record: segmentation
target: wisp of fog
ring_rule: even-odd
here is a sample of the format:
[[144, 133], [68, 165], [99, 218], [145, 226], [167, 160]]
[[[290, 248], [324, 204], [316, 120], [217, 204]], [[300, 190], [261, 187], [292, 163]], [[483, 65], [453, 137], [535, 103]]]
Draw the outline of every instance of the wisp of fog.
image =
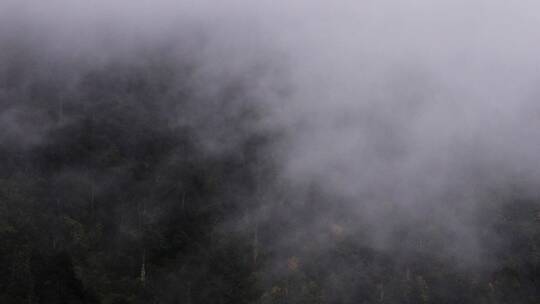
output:
[[[206, 154], [218, 155], [234, 148], [247, 131], [269, 131], [281, 134], [264, 154], [275, 160], [277, 185], [261, 191], [269, 205], [279, 200], [289, 200], [306, 207], [309, 215], [289, 213], [280, 216], [298, 219], [292, 229], [279, 236], [280, 247], [294, 246], [328, 228], [350, 235], [361, 235], [366, 246], [380, 250], [416, 247], [419, 239], [435, 239], [436, 245], [428, 248], [469, 265], [489, 264], [487, 254], [498, 241], [482, 229], [481, 218], [493, 208], [502, 192], [518, 190], [537, 197], [540, 178], [540, 65], [539, 4], [535, 1], [440, 0], [290, 1], [281, 0], [179, 1], [18, 1], [2, 0], [0, 6], [0, 69], [7, 70], [19, 60], [30, 72], [21, 78], [55, 79], [68, 93], [82, 72], [115, 62], [137, 66], [143, 58], [159, 58], [159, 49], [167, 58], [198, 66], [190, 85], [199, 89], [201, 99], [212, 100], [185, 110], [191, 115], [175, 118], [175, 111], [163, 111], [174, 124], [195, 126]], [[0, 113], [0, 143], [30, 148], [47, 143], [49, 131], [56, 127], [56, 123], [45, 118], [46, 114], [14, 100], [21, 97], [4, 90], [2, 98], [5, 106]], [[239, 105], [221, 106], [222, 100], [215, 97], [233, 82], [238, 82], [246, 96]], [[262, 110], [257, 119], [239, 129], [229, 124], [245, 104]], [[263, 206], [252, 212], [263, 221], [267, 207]], [[309, 248], [310, 252], [324, 250], [325, 239]], [[29, 113], [40, 119], [38, 124], [21, 118]], [[411, 231], [408, 239], [397, 237], [402, 229]]]

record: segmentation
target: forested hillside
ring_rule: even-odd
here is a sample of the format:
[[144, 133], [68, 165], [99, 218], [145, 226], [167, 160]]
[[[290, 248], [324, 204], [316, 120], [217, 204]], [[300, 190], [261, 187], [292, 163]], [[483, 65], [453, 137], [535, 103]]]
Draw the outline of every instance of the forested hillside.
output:
[[482, 210], [477, 219], [486, 235], [496, 235], [496, 246], [488, 243], [490, 265], [468, 269], [438, 251], [434, 240], [446, 238], [432, 230], [424, 240], [417, 232], [430, 229], [430, 223], [416, 223], [422, 227], [405, 226], [392, 233], [396, 243], [391, 248], [377, 249], [367, 245], [362, 228], [353, 231], [340, 224], [358, 220], [346, 213], [346, 204], [334, 203], [322, 222], [319, 214], [335, 197], [312, 186], [302, 199], [290, 194], [295, 191], [279, 181], [275, 157], [281, 132], [252, 128], [265, 112], [249, 104], [249, 81], [239, 84], [235, 78], [210, 97], [199, 91], [205, 87], [193, 85], [196, 67], [172, 65], [165, 61], [142, 60], [136, 65], [110, 63], [99, 68], [85, 70], [74, 79], [52, 77], [56, 67], [31, 66], [15, 62], [2, 69], [2, 129], [0, 196], [0, 252], [1, 262], [0, 291], [2, 303], [522, 303], [535, 303], [540, 297], [540, 213], [536, 197], [513, 189], [489, 198], [497, 201], [491, 210]]
[[0, 304], [466, 304], [540, 303], [540, 169], [539, 42], [535, 30], [540, 26], [534, 1], [399, 1], [315, 1], [244, 0], [66, 1], [0, 0]]

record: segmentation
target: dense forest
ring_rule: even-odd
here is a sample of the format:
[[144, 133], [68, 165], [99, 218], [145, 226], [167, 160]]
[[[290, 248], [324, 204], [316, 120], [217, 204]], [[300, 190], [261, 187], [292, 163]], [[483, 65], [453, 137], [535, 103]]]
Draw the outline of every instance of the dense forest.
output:
[[[265, 111], [248, 102], [250, 80], [233, 79], [209, 97], [196, 84], [196, 67], [146, 58], [136, 65], [113, 62], [81, 72], [75, 79], [52, 77], [59, 67], [41, 62], [31, 65], [15, 60], [3, 67], [1, 78], [2, 129], [0, 192], [0, 303], [447, 303], [536, 303], [540, 296], [540, 212], [536, 196], [515, 190], [493, 195], [493, 210], [483, 210], [477, 219], [486, 234], [497, 236], [498, 243], [489, 254], [491, 265], [471, 268], [457, 266], [460, 262], [439, 253], [433, 240], [446, 238], [432, 230], [429, 238], [412, 240], [421, 231], [429, 230], [429, 220], [418, 227], [405, 226], [393, 232], [397, 246], [381, 249], [366, 245], [361, 228], [352, 231], [340, 223], [357, 220], [346, 213], [346, 204], [334, 203], [331, 211], [326, 203], [336, 198], [312, 185], [303, 197], [293, 196], [294, 190], [279, 180], [276, 144], [283, 135], [277, 130], [252, 128]], [[319, 215], [324, 208], [326, 221]]]
[[[149, 5], [126, 13], [122, 5], [110, 19], [94, 17], [106, 11], [58, 13], [54, 5], [42, 16], [30, 9], [19, 14], [3, 12], [0, 0], [0, 304], [235, 304], [502, 303], [540, 303], [540, 198], [536, 131], [539, 107], [498, 107], [501, 98], [517, 99], [518, 81], [504, 73], [520, 72], [518, 62], [532, 69], [515, 46], [518, 61], [504, 60], [507, 49], [493, 51], [503, 67], [483, 67], [468, 48], [454, 50], [455, 41], [436, 40], [441, 36], [466, 40], [466, 31], [452, 36], [456, 20], [448, 28], [419, 13], [412, 21], [386, 7], [372, 7], [394, 13], [395, 20], [382, 13], [366, 17], [366, 29], [332, 23], [334, 19], [356, 20], [351, 10], [317, 8], [272, 12], [256, 7], [253, 18], [239, 18], [241, 5], [192, 9], [175, 27], [163, 21], [169, 13]], [[252, 24], [264, 24], [266, 13], [275, 32], [285, 32], [273, 42], [264, 31], [248, 34]], [[434, 26], [417, 36], [417, 19]], [[472, 45], [486, 48], [483, 40], [475, 36]], [[275, 25], [275, 16], [295, 22]], [[439, 51], [459, 54], [449, 61]], [[349, 44], [352, 37], [361, 41], [362, 48]], [[406, 50], [393, 52], [394, 45], [410, 47]], [[407, 39], [393, 37], [402, 28]], [[275, 52], [266, 49], [272, 42], [279, 46]], [[525, 105], [538, 103], [530, 94]], [[313, 21], [295, 15], [313, 14]]]

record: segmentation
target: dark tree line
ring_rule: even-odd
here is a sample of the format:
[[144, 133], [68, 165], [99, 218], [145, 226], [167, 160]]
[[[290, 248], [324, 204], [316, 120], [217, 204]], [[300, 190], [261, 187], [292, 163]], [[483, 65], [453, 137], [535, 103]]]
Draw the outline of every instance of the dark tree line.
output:
[[[138, 64], [110, 63], [68, 76], [57, 76], [64, 70], [56, 66], [44, 68], [20, 59], [2, 65], [1, 89], [2, 123], [0, 154], [0, 303], [411, 303], [536, 303], [540, 298], [540, 216], [537, 199], [520, 193], [505, 196], [479, 219], [482, 228], [499, 237], [497, 246], [489, 253], [494, 266], [468, 271], [455, 267], [452, 261], [427, 251], [412, 252], [399, 247], [378, 250], [362, 244], [361, 233], [347, 233], [342, 226], [329, 222], [327, 230], [317, 229], [306, 232], [302, 227], [316, 224], [328, 198], [315, 185], [307, 202], [297, 202], [286, 185], [279, 184], [278, 165], [272, 154], [279, 132], [254, 128], [263, 111], [249, 102], [249, 80], [235, 79], [220, 83], [215, 94], [207, 95], [195, 78], [196, 67], [173, 65], [165, 60], [142, 60]], [[397, 239], [406, 240], [411, 227], [396, 231]], [[298, 241], [283, 241], [297, 231]], [[338, 211], [328, 217], [343, 217]]]

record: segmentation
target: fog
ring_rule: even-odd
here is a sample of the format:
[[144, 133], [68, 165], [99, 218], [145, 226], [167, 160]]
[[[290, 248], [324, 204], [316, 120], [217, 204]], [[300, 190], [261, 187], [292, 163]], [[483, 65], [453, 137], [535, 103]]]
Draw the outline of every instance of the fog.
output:
[[[286, 213], [283, 217], [299, 218], [297, 226], [279, 237], [286, 248], [336, 224], [347, 235], [362, 234], [367, 245], [381, 250], [414, 247], [418, 238], [436, 239], [436, 244], [428, 249], [456, 258], [467, 266], [489, 264], [488, 253], [499, 240], [482, 229], [480, 223], [506, 191], [518, 191], [537, 198], [540, 179], [540, 67], [539, 4], [535, 1], [465, 0], [267, 1], [78, 1], [4, 1], [0, 3], [0, 63], [4, 69], [19, 58], [29, 65], [29, 77], [58, 79], [63, 87], [75, 82], [82, 71], [116, 62], [137, 65], [141, 57], [159, 59], [159, 49], [168, 58], [197, 66], [193, 84], [209, 102], [190, 109], [191, 118], [173, 119], [175, 124], [196, 126], [205, 152], [218, 154], [234, 148], [244, 130], [270, 131], [282, 134], [267, 152], [276, 162], [280, 191], [270, 187], [262, 191], [268, 202], [287, 199], [308, 209], [310, 220], [304, 221], [304, 215]], [[48, 141], [48, 130], [55, 128], [54, 122], [41, 119], [39, 124], [20, 118], [25, 115], [44, 115], [16, 102], [7, 90], [3, 90], [0, 124], [2, 144], [34, 146]], [[218, 94], [232, 82], [238, 82], [247, 92], [239, 105], [220, 109]], [[262, 109], [260, 117], [239, 129], [227, 124], [245, 104]], [[395, 239], [402, 227], [414, 227], [409, 239]], [[324, 250], [325, 238], [309, 250]], [[255, 214], [264, 221], [266, 207], [262, 206]], [[310, 200], [320, 200], [316, 206], [310, 207]]]

